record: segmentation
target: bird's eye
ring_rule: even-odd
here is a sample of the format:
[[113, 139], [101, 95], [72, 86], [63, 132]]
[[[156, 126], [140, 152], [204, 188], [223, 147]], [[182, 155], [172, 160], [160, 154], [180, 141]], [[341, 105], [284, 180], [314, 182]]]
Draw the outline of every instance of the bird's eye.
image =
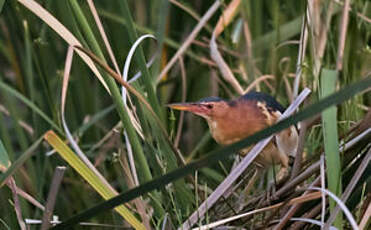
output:
[[212, 109], [213, 107], [213, 105], [212, 104], [208, 104], [205, 106], [209, 109]]

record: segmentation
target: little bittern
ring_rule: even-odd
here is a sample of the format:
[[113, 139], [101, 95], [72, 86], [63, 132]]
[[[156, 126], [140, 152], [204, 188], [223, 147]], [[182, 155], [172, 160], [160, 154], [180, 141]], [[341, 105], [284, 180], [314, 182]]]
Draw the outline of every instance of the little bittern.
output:
[[[228, 145], [243, 139], [275, 123], [280, 117], [284, 111], [283, 106], [278, 103], [274, 98], [266, 94], [255, 92], [250, 92], [236, 99], [228, 101], [217, 97], [210, 97], [202, 99], [199, 102], [171, 104], [168, 106], [173, 109], [188, 111], [193, 113], [206, 119], [212, 135], [216, 142], [222, 145]], [[274, 139], [268, 144], [258, 156], [255, 161], [259, 165], [263, 167], [274, 164], [280, 164], [287, 169], [289, 162], [289, 156], [295, 157], [298, 141], [298, 136], [296, 128], [293, 126], [276, 134]], [[252, 147], [251, 146], [241, 150], [240, 154], [246, 155]]]

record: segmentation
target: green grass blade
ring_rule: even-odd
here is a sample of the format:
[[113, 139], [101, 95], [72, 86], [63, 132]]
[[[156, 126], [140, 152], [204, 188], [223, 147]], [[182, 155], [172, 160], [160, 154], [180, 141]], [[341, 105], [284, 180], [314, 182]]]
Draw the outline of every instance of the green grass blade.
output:
[[63, 134], [63, 132], [59, 126], [54, 122], [38, 107], [31, 101], [16, 90], [3, 82], [4, 81], [0, 80], [0, 89], [6, 92], [15, 97], [21, 101], [26, 105], [29, 107], [37, 114], [42, 118], [55, 129], [61, 134]]
[[7, 152], [1, 140], [0, 141], [0, 171], [3, 172], [4, 172], [10, 167], [11, 163], [9, 159], [9, 157]]
[[91, 119], [76, 130], [76, 134], [77, 132], [79, 136], [82, 136], [85, 132], [99, 121], [105, 117], [115, 109], [114, 105], [111, 105], [106, 108], [100, 111], [91, 117]]
[[175, 170], [167, 174], [121, 194], [109, 200], [95, 206], [57, 225], [52, 229], [63, 229], [71, 226], [77, 223], [88, 219], [96, 215], [100, 212], [113, 208], [120, 204], [127, 202], [152, 190], [161, 188], [167, 184], [185, 176], [197, 170], [211, 165], [233, 154], [242, 148], [244, 148], [288, 127], [313, 116], [323, 111], [331, 106], [339, 104], [359, 93], [371, 86], [371, 76], [361, 81], [353, 84], [325, 98], [314, 104], [309, 106], [296, 114], [285, 119], [275, 125], [265, 129], [249, 137], [234, 144], [225, 147], [221, 149], [210, 152], [206, 157]]
[[[326, 165], [327, 181], [329, 190], [337, 196], [340, 197], [342, 192], [341, 173], [341, 163], [339, 151], [338, 135], [337, 124], [337, 110], [336, 106], [332, 106], [324, 111], [322, 114], [322, 120], [324, 141], [324, 145], [326, 161]], [[324, 98], [329, 95], [335, 92], [336, 83], [337, 77], [337, 71], [327, 69], [323, 69], [321, 75], [321, 98]], [[340, 212], [334, 222], [334, 226], [338, 228], [338, 229], [342, 229], [342, 216]], [[330, 199], [330, 211], [333, 211], [337, 203], [332, 199]]]
[[79, 1], [70, 0], [69, 2], [71, 6], [73, 12], [76, 17], [76, 20], [80, 26], [86, 39], [88, 43], [92, 49], [101, 59], [105, 61], [105, 59], [102, 50], [101, 50], [97, 40], [95, 37], [93, 32], [88, 22], [88, 21], [79, 5]]
[[[268, 44], [274, 44], [275, 42], [280, 42], [284, 41], [300, 33], [301, 31], [302, 16], [300, 16], [289, 22], [281, 26], [280, 25], [280, 30], [274, 30], [263, 35], [254, 40], [253, 47], [254, 48], [258, 49], [262, 49], [269, 48], [271, 45]], [[277, 41], [277, 37], [278, 38], [280, 39]]]
[[[28, 24], [26, 20], [24, 23], [24, 30], [25, 42], [24, 40], [25, 51], [24, 64], [26, 72], [25, 77], [26, 75], [26, 83], [30, 100], [34, 102], [38, 100], [37, 99], [36, 94], [37, 90], [35, 82], [36, 78], [35, 78], [33, 66], [32, 61], [32, 57], [33, 53], [31, 37]], [[36, 115], [34, 111], [32, 111], [32, 122], [37, 125], [37, 119]], [[41, 129], [37, 126], [36, 125], [35, 130], [36, 135], [41, 135], [37, 132]]]
[[43, 138], [43, 136], [42, 136], [32, 144], [17, 160], [13, 162], [13, 163], [4, 173], [0, 175], [0, 188], [4, 185], [5, 181], [17, 171], [24, 163], [24, 162], [32, 156], [34, 152], [41, 142]]
[[[13, 159], [14, 155], [14, 149], [11, 141], [12, 137], [12, 136], [8, 131], [7, 127], [3, 125], [0, 125], [0, 139], [2, 139], [3, 144], [8, 151], [6, 151], [12, 155], [7, 155], [11, 158], [9, 159]], [[5, 124], [5, 120], [2, 113], [0, 113], [0, 124]]]
[[161, 15], [159, 19], [159, 22], [157, 27], [156, 36], [158, 42], [157, 47], [159, 54], [159, 58], [155, 62], [152, 73], [156, 76], [159, 74], [161, 63], [162, 58], [163, 46], [164, 39], [167, 33], [166, 30], [167, 25], [169, 17], [169, 6], [170, 4], [168, 0], [162, 0], [156, 3], [160, 5], [158, 14]]
[[0, 95], [4, 100], [4, 106], [8, 109], [10, 117], [13, 120], [14, 124], [14, 132], [13, 136], [17, 141], [20, 147], [21, 151], [25, 151], [28, 145], [29, 145], [28, 140], [26, 133], [26, 131], [20, 126], [19, 121], [24, 120], [24, 114], [20, 112], [16, 105], [17, 105], [16, 100], [13, 96], [9, 94], [5, 94], [1, 93]]
[[0, 14], [2, 10], [5, 2], [5, 0], [0, 0]]

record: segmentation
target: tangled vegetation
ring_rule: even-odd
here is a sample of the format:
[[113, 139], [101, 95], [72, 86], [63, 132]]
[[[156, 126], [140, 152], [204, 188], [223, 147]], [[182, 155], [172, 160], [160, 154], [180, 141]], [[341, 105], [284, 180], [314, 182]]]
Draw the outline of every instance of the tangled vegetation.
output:
[[[370, 164], [371, 154], [371, 4], [368, 0], [288, 1], [255, 0], [201, 1], [166, 0], [106, 1], [81, 0], [45, 1], [28, 0], [4, 1], [0, 2], [0, 210], [0, 229], [103, 228], [169, 229], [198, 227], [202, 229], [221, 227], [247, 229], [315, 229], [332, 227], [338, 229], [369, 229], [371, 214]], [[254, 135], [228, 146], [220, 146], [214, 141], [204, 120], [189, 113], [174, 111], [165, 106], [170, 103], [191, 101], [210, 96], [232, 99], [252, 90], [270, 94], [286, 108], [290, 117]], [[262, 170], [253, 163], [253, 155], [260, 153], [255, 148], [244, 158], [237, 154], [238, 150], [249, 145], [263, 146], [262, 140], [292, 125], [299, 129], [299, 146], [288, 173], [281, 177], [275, 176], [280, 168], [277, 164]]]

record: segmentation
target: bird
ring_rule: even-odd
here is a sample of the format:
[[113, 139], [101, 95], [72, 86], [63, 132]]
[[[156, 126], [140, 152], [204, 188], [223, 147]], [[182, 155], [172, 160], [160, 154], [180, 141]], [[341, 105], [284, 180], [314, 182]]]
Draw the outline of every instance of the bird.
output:
[[[282, 115], [284, 111], [284, 107], [271, 96], [264, 93], [252, 91], [245, 94], [237, 98], [230, 100], [223, 99], [215, 96], [204, 98], [196, 102], [167, 104], [172, 109], [186, 111], [190, 112], [205, 119], [209, 127], [213, 139], [220, 145], [229, 145], [248, 137], [276, 123]], [[256, 158], [255, 162], [259, 167], [266, 168], [272, 165], [279, 164], [284, 171], [288, 170], [290, 159], [294, 159], [298, 145], [298, 133], [295, 126], [292, 126], [274, 135], [274, 137]], [[251, 150], [253, 146], [249, 146], [239, 151], [240, 155], [245, 156]]]

